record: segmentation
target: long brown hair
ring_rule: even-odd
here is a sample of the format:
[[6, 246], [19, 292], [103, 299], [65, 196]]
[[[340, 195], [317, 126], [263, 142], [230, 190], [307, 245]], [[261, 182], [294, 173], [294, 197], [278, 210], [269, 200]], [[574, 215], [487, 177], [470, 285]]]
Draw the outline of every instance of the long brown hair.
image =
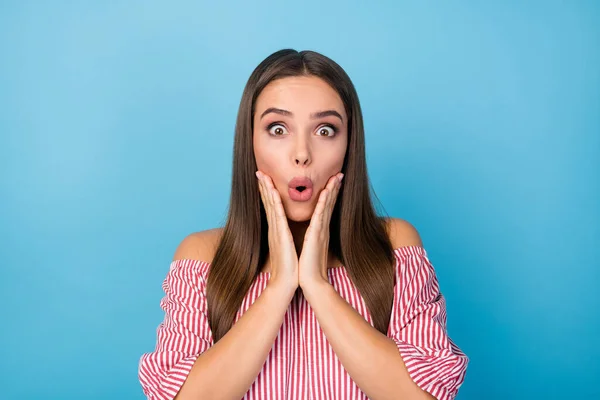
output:
[[345, 176], [331, 219], [329, 249], [341, 261], [353, 283], [364, 299], [373, 320], [375, 328], [386, 335], [390, 318], [393, 299], [394, 273], [394, 258], [392, 245], [388, 236], [385, 220], [377, 215], [373, 206], [366, 164], [364, 131], [361, 108], [355, 88], [345, 71], [334, 61], [316, 52], [284, 49], [270, 55], [258, 65], [251, 75], [243, 92], [236, 122], [233, 157], [233, 171], [230, 202], [226, 223], [209, 271], [206, 288], [209, 321], [215, 343], [223, 337], [233, 325], [236, 314], [252, 283], [258, 275], [268, 253], [268, 225], [255, 174], [257, 169], [253, 148], [253, 121], [256, 99], [268, 83], [276, 79], [293, 76], [313, 76], [321, 78], [337, 91], [344, 105], [348, 118], [348, 145], [342, 170]]

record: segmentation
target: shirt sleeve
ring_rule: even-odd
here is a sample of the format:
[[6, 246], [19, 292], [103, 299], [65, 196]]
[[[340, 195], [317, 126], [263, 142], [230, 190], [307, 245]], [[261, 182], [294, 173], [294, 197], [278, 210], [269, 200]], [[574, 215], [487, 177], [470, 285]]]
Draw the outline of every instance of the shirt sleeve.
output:
[[453, 342], [447, 335], [446, 324], [446, 308], [445, 299], [441, 293], [434, 269], [422, 247], [412, 247], [407, 250], [400, 249], [396, 251], [398, 263], [396, 270], [396, 284], [394, 290], [394, 301], [388, 334], [396, 343], [411, 378], [418, 386], [439, 400], [450, 400], [455, 398], [464, 380], [469, 359]]
[[179, 391], [197, 358], [214, 344], [208, 321], [207, 305], [205, 293], [205, 280], [202, 275], [202, 270], [206, 268], [206, 263], [194, 260], [178, 260], [172, 262], [168, 273], [162, 285], [165, 295], [160, 302], [160, 306], [165, 312], [164, 319], [157, 328], [157, 341], [155, 351], [141, 355], [138, 368], [138, 377], [144, 393], [148, 399], [157, 400], [173, 399]]

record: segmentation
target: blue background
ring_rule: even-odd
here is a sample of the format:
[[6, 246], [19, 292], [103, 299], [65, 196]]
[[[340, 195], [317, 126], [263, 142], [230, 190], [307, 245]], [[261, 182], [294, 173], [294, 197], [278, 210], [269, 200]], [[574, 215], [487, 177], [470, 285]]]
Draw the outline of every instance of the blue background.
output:
[[287, 47], [320, 51], [342, 65], [356, 84], [364, 113], [370, 178], [387, 213], [411, 221], [421, 233], [448, 302], [448, 331], [472, 361], [458, 399], [539, 399], [600, 397], [600, 304], [597, 293], [600, 261], [600, 5], [595, 1], [413, 1], [398, 1], [368, 5], [363, 2], [248, 2], [244, 3], [129, 1], [3, 1], [0, 6], [0, 247], [2, 319], [0, 357], [3, 399], [142, 399], [136, 368], [140, 355], [154, 349], [156, 328], [162, 319], [161, 286], [176, 246], [189, 233], [222, 225], [229, 197], [234, 123], [243, 87], [253, 68], [271, 52]]

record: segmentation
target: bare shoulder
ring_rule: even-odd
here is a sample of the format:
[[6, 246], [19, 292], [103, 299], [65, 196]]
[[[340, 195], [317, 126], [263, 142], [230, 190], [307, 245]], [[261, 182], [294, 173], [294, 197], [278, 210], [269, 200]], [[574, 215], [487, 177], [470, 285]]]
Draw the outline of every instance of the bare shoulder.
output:
[[415, 227], [407, 221], [399, 218], [386, 218], [385, 220], [389, 237], [393, 247], [395, 249], [408, 246], [423, 246], [421, 238]]
[[198, 260], [208, 262], [212, 262], [215, 253], [223, 232], [223, 228], [216, 228], [192, 233], [183, 239], [176, 249], [173, 260], [188, 259]]

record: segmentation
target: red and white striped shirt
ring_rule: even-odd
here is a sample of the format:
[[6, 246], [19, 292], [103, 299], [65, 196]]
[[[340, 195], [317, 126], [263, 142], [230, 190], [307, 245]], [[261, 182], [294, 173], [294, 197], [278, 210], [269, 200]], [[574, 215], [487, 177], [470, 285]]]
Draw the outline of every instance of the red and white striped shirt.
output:
[[[447, 336], [445, 299], [440, 292], [436, 274], [424, 248], [417, 246], [406, 246], [394, 250], [396, 261], [396, 276], [393, 307], [387, 335], [395, 341], [412, 380], [421, 388], [441, 400], [454, 399], [464, 379], [469, 358]], [[272, 348], [260, 372], [244, 397], [245, 400], [267, 399], [322, 400], [367, 399], [343, 367], [322, 331], [310, 306], [299, 290], [290, 304]], [[157, 344], [154, 352], [143, 354], [139, 362], [139, 378], [145, 395], [150, 399], [173, 399], [183, 384], [197, 358], [214, 343], [208, 322], [205, 289], [209, 263], [195, 260], [178, 260], [172, 262], [162, 286], [166, 294], [159, 303], [166, 316], [157, 329]], [[370, 325], [374, 325], [365, 303], [342, 266], [328, 270], [329, 283]], [[269, 273], [260, 273], [250, 288], [236, 316], [236, 323], [266, 287], [270, 277]]]

